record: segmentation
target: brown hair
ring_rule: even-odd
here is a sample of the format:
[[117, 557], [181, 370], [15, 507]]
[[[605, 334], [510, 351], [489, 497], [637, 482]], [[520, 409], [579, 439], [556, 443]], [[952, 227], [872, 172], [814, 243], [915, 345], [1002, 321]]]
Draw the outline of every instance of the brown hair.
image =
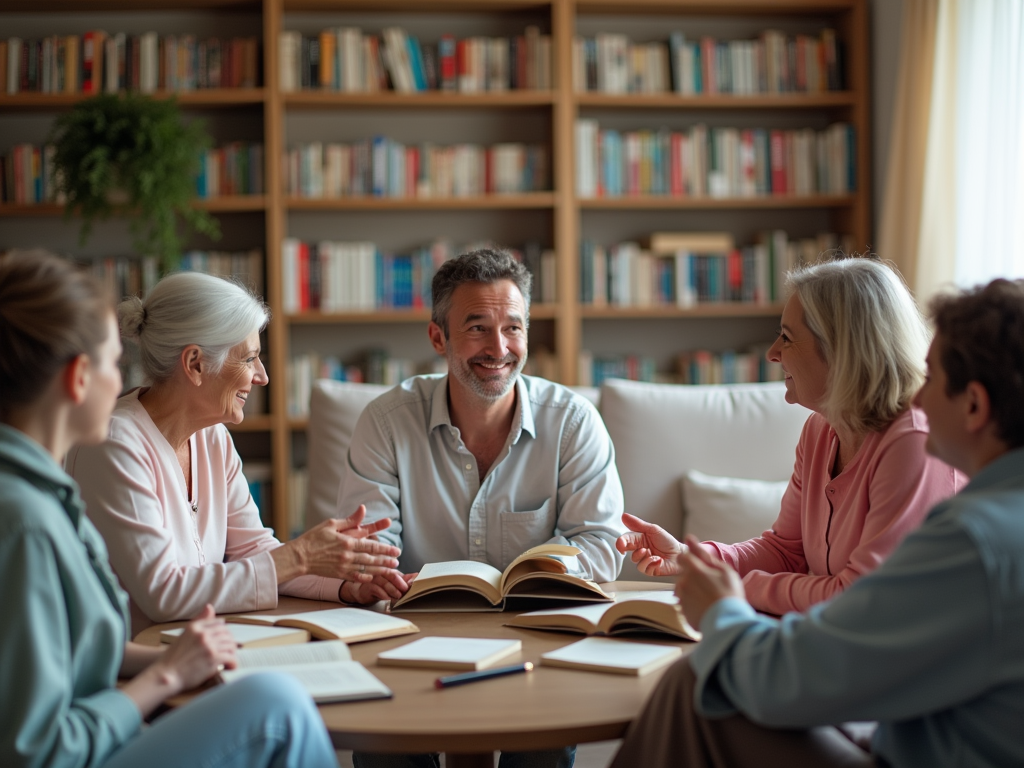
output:
[[956, 294], [937, 296], [929, 306], [934, 320], [940, 360], [947, 378], [947, 395], [962, 393], [971, 381], [980, 382], [986, 389], [1000, 438], [1012, 448], [1024, 446], [1024, 280], [997, 279], [987, 284]]
[[109, 333], [108, 313], [113, 311], [112, 300], [97, 280], [68, 261], [43, 250], [13, 250], [0, 257], [0, 420], [6, 420], [13, 411], [31, 403], [47, 388], [60, 369], [78, 355], [84, 353], [93, 358]]
[[523, 297], [527, 316], [525, 320], [528, 324], [532, 282], [532, 277], [527, 268], [508, 252], [490, 249], [481, 249], [458, 256], [443, 263], [434, 276], [432, 282], [432, 321], [442, 328], [446, 340], [449, 336], [448, 316], [452, 303], [452, 296], [456, 288], [465, 283], [491, 284], [503, 280], [509, 280], [515, 284]]

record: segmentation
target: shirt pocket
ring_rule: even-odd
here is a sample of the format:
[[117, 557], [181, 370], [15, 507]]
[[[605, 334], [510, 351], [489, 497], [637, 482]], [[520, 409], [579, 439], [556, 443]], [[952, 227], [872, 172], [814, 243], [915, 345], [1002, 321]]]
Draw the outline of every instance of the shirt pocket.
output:
[[553, 504], [550, 498], [537, 509], [526, 511], [516, 511], [508, 510], [499, 512], [502, 540], [502, 570], [525, 550], [546, 542], [554, 536]]

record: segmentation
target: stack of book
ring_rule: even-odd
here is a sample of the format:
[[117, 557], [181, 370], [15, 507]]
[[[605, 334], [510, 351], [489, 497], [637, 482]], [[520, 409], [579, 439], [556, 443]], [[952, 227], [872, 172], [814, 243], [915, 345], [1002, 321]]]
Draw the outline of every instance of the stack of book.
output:
[[385, 27], [379, 35], [365, 34], [357, 27], [326, 28], [317, 36], [305, 36], [296, 31], [283, 31], [280, 36], [280, 82], [283, 91], [312, 90], [329, 90], [345, 92], [374, 92], [391, 90], [402, 93], [441, 91], [472, 93], [530, 89], [551, 89], [552, 83], [551, 40], [535, 26], [528, 26], [522, 35], [505, 38], [473, 37], [460, 40], [446, 33], [435, 43], [424, 43], [400, 27]]
[[[287, 314], [313, 310], [328, 312], [360, 312], [427, 308], [431, 306], [431, 282], [436, 271], [443, 262], [459, 254], [485, 247], [500, 247], [490, 243], [476, 243], [457, 248], [448, 240], [438, 240], [407, 253], [384, 253], [373, 242], [340, 242], [332, 241], [306, 242], [287, 237], [282, 244], [283, 307]], [[546, 303], [555, 302], [555, 257], [553, 251], [542, 249], [539, 244], [530, 242], [519, 249], [504, 247], [525, 264], [534, 276], [533, 300]]]
[[222, 146], [208, 150], [203, 155], [200, 171], [197, 181], [197, 196], [204, 199], [233, 195], [258, 195], [264, 193], [264, 176], [263, 163], [264, 151], [262, 143], [240, 142], [232, 142]]
[[113, 33], [94, 30], [80, 35], [54, 35], [39, 39], [8, 38], [0, 41], [0, 81], [10, 95], [26, 92], [94, 94], [134, 89], [148, 94], [158, 90], [181, 91], [214, 88], [254, 88], [259, 80], [259, 44], [255, 37], [224, 39], [200, 39], [195, 35], [158, 35], [155, 31], [139, 34]]
[[398, 197], [443, 198], [544, 191], [550, 189], [548, 149], [544, 146], [506, 143], [486, 147], [470, 144], [439, 146], [428, 144], [409, 146], [382, 136], [349, 144], [316, 142], [296, 147], [286, 153], [284, 163], [287, 194], [303, 198]]
[[575, 92], [599, 92], [613, 94], [675, 92], [682, 95], [711, 94], [751, 95], [761, 93], [838, 91], [844, 88], [841, 48], [834, 29], [826, 28], [817, 37], [803, 34], [792, 36], [776, 30], [766, 30], [756, 39], [721, 41], [706, 35], [691, 41], [680, 31], [673, 32], [667, 42], [633, 43], [625, 34], [607, 33], [591, 38], [575, 37], [573, 41], [573, 82]]
[[64, 195], [57, 192], [53, 172], [53, 157], [54, 149], [53, 145], [37, 146], [30, 144], [19, 144], [13, 146], [9, 151], [0, 155], [0, 204], [31, 205], [41, 203], [64, 203]]
[[734, 302], [765, 305], [781, 302], [786, 298], [784, 287], [786, 273], [805, 263], [815, 262], [821, 254], [840, 247], [848, 253], [852, 247], [852, 237], [823, 232], [814, 238], [791, 239], [784, 230], [760, 232], [753, 244], [737, 248], [730, 233], [722, 232], [654, 232], [646, 242], [624, 242], [605, 246], [587, 240], [580, 244], [580, 304], [592, 306], [637, 307], [670, 306], [689, 308], [708, 303]]
[[699, 123], [687, 131], [653, 130], [626, 131], [602, 130], [595, 119], [581, 119], [576, 122], [577, 193], [584, 198], [647, 194], [722, 198], [776, 195], [850, 194], [856, 190], [856, 140], [853, 127], [847, 123], [835, 123], [823, 131], [802, 130], [711, 128]]

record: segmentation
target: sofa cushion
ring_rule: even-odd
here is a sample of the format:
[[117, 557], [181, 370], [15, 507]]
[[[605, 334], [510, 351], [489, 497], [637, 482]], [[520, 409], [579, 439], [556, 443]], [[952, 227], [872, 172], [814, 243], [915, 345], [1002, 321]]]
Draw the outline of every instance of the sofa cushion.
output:
[[[681, 537], [686, 525], [678, 484], [685, 473], [693, 469], [712, 475], [775, 481], [787, 480], [792, 472], [797, 441], [809, 410], [784, 402], [785, 385], [781, 383], [695, 386], [652, 384], [610, 379], [601, 385], [601, 413], [616, 448], [616, 461], [623, 484], [626, 510]], [[628, 561], [622, 575], [622, 579], [639, 578], [634, 565]]]
[[[361, 413], [370, 402], [391, 388], [384, 385], [359, 384], [322, 379], [313, 383], [311, 394], [308, 434], [308, 450], [309, 486], [305, 520], [307, 529], [324, 520], [338, 515], [337, 505], [340, 480], [347, 464], [349, 447], [356, 423]], [[350, 514], [355, 510], [347, 510], [343, 514]]]
[[692, 469], [682, 477], [680, 485], [685, 523], [685, 532], [693, 535], [702, 541], [710, 540], [730, 544], [756, 537], [772, 526], [780, 511], [782, 498], [789, 481], [766, 481], [713, 476]]

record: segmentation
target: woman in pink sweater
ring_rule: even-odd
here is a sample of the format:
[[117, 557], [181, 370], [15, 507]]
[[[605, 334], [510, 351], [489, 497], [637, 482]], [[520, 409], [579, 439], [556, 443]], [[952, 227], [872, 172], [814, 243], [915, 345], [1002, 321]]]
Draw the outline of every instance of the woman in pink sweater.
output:
[[328, 520], [284, 545], [263, 524], [244, 477], [242, 464], [224, 423], [241, 423], [245, 402], [253, 386], [265, 386], [269, 379], [260, 358], [260, 332], [269, 320], [264, 303], [236, 283], [199, 273], [179, 273], [162, 279], [143, 302], [133, 297], [119, 307], [122, 337], [136, 341], [148, 386], [123, 394], [114, 410], [108, 440], [100, 445], [76, 447], [67, 455], [66, 470], [78, 481], [90, 518], [105, 539], [112, 567], [131, 598], [132, 635], [153, 623], [192, 618], [209, 602], [219, 614], [275, 608], [279, 594], [340, 602], [343, 580], [370, 582], [379, 598], [400, 597], [408, 583], [396, 569], [399, 551], [370, 537], [390, 524], [387, 519], [363, 526], [363, 507], [346, 519]]
[[[923, 380], [928, 338], [919, 311], [897, 274], [877, 260], [864, 257], [823, 261], [790, 274], [791, 297], [784, 308], [779, 335], [766, 356], [781, 365], [785, 374], [786, 401], [812, 409], [797, 446], [795, 466], [776, 523], [758, 538], [735, 544], [703, 542], [702, 546], [741, 573], [749, 603], [762, 612], [781, 615], [828, 599], [878, 566], [936, 503], [952, 495], [966, 483], [962, 476], [924, 451], [928, 428], [924, 415], [909, 404]], [[630, 531], [616, 542], [647, 576], [676, 575], [676, 556], [685, 546], [661, 528], [626, 513], [622, 519]]]

